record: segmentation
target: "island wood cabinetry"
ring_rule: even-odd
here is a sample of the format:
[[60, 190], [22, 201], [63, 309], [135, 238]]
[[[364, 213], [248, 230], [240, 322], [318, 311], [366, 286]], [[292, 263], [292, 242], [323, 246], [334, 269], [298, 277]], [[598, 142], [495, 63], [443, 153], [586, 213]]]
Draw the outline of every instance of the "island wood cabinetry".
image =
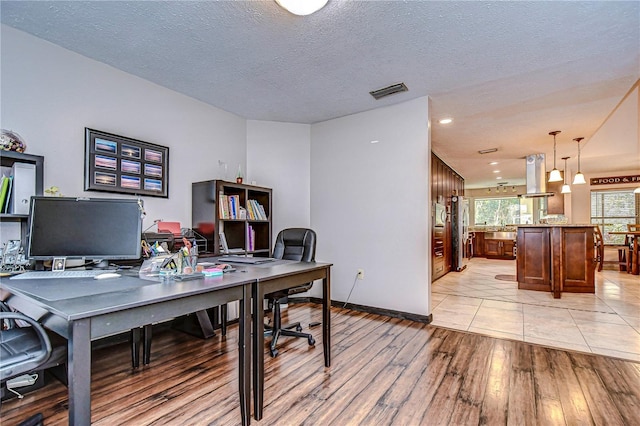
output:
[[546, 291], [552, 292], [555, 298], [560, 298], [562, 292], [583, 293], [595, 293], [594, 231], [593, 226], [585, 225], [533, 225], [518, 227], [517, 238], [517, 280], [519, 289]]

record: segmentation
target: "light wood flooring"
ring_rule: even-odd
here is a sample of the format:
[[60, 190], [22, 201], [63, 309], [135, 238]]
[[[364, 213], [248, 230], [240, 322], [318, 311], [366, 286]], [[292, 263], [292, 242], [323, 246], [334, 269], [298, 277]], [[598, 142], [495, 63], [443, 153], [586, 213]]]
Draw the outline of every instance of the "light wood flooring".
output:
[[[332, 312], [332, 367], [324, 368], [320, 327], [311, 328], [317, 342], [315, 349], [308, 347], [306, 339], [283, 338], [278, 358], [271, 359], [265, 346], [265, 406], [263, 419], [256, 425], [504, 425], [589, 425], [640, 425], [640, 364], [608, 357], [554, 349], [518, 341], [495, 338], [375, 315], [334, 308]], [[128, 345], [124, 343], [94, 351], [92, 366], [92, 420], [95, 425], [240, 425], [237, 389], [237, 326], [231, 326], [226, 340], [219, 337], [203, 340], [170, 329], [154, 335], [151, 365], [132, 371]], [[0, 424], [10, 426], [38, 411], [43, 412], [47, 426], [66, 424], [68, 418], [66, 388], [53, 380], [42, 389], [26, 395], [24, 399], [5, 402], [1, 407]], [[321, 321], [321, 308], [311, 304], [295, 304], [286, 309], [290, 320], [301, 320], [306, 330], [310, 321]]]
[[[611, 356], [640, 362], [640, 276], [618, 271], [617, 265], [607, 264], [605, 269], [595, 273], [595, 294], [563, 293], [561, 299], [554, 299], [550, 292], [519, 290], [516, 280], [516, 260], [494, 260], [482, 258], [472, 258], [463, 272], [451, 272], [431, 284], [433, 325], [498, 337], [534, 343], [557, 348]], [[513, 276], [513, 281], [495, 279], [499, 276]]]

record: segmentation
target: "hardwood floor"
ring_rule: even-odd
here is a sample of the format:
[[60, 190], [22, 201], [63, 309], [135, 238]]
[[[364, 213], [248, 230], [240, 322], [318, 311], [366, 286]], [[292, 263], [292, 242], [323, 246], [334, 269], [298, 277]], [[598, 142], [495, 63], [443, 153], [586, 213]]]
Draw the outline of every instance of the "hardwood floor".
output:
[[[258, 425], [422, 425], [579, 424], [640, 425], [640, 364], [607, 357], [553, 349], [526, 343], [455, 331], [413, 322], [334, 308], [332, 312], [332, 367], [324, 368], [320, 327], [311, 329], [317, 341], [315, 349], [308, 347], [306, 339], [282, 339], [279, 357], [271, 360], [265, 345], [265, 415]], [[151, 365], [132, 371], [128, 344], [121, 344], [94, 351], [92, 367], [92, 420], [94, 425], [240, 425], [237, 389], [237, 326], [231, 326], [225, 340], [217, 337], [204, 341], [171, 329], [154, 335]], [[43, 412], [47, 426], [66, 424], [68, 419], [66, 388], [53, 379], [42, 389], [2, 404], [0, 422], [4, 426], [14, 425], [35, 412]], [[283, 319], [287, 321], [301, 320], [306, 329], [310, 322], [321, 320], [321, 309], [315, 304], [291, 305]]]

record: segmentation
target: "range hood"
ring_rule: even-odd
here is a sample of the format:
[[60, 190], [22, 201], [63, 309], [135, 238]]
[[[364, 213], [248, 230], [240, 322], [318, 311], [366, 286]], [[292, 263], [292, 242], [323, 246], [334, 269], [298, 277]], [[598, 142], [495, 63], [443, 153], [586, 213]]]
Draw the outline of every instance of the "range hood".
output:
[[526, 156], [526, 194], [521, 195], [521, 197], [540, 197], [553, 196], [554, 192], [546, 192], [546, 181], [547, 177], [546, 175], [545, 154], [532, 154]]

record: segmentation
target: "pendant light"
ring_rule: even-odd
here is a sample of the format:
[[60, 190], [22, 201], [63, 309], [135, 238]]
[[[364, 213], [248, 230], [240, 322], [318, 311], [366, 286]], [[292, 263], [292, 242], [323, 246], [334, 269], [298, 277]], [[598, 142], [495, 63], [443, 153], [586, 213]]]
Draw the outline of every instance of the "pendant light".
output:
[[565, 164], [564, 169], [564, 183], [562, 187], [561, 193], [564, 194], [571, 193], [571, 189], [569, 184], [566, 182], [567, 170], [567, 159], [571, 158], [569, 157], [562, 157], [562, 160], [563, 158]]
[[574, 185], [581, 184], [586, 184], [586, 181], [584, 176], [580, 170], [580, 141], [584, 139], [583, 137], [580, 137], [572, 139], [578, 143], [578, 171], [574, 177], [573, 183]]
[[563, 180], [562, 176], [560, 172], [556, 167], [556, 135], [562, 132], [560, 131], [553, 131], [548, 133], [550, 134], [548, 135], [553, 135], [554, 139], [554, 166], [549, 176], [548, 182], [556, 182], [561, 181]]

